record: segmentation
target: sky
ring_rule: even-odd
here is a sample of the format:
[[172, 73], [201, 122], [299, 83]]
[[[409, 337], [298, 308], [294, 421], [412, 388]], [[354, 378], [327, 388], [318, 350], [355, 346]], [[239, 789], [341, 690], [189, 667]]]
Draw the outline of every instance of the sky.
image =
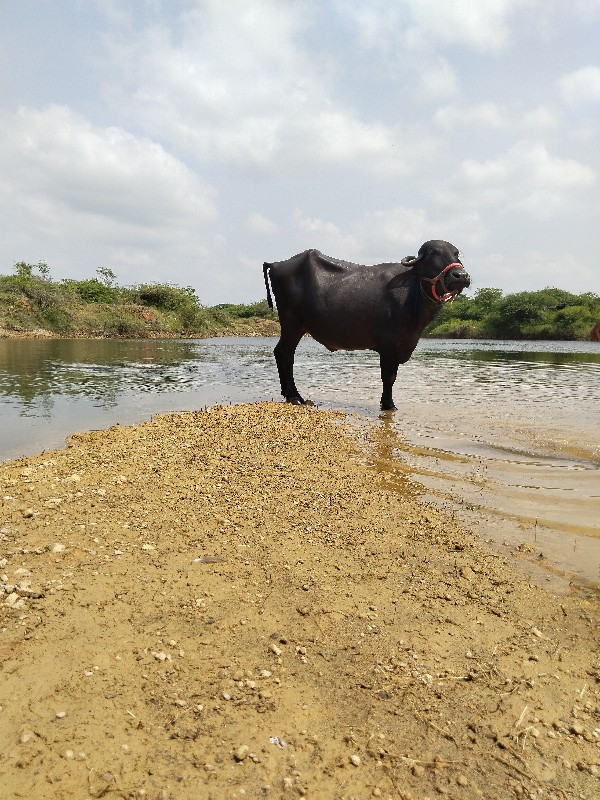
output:
[[576, 292], [600, 292], [600, 0], [181, 0], [0, 0], [0, 274], [12, 274], [15, 262], [48, 262], [52, 279], [96, 277], [98, 268], [112, 269], [120, 285], [161, 282], [194, 287], [202, 304], [252, 302], [265, 297], [262, 262], [283, 260], [312, 246], [333, 257], [365, 264], [402, 260], [432, 238], [456, 244], [473, 281], [470, 293], [492, 286], [508, 293], [554, 286]]

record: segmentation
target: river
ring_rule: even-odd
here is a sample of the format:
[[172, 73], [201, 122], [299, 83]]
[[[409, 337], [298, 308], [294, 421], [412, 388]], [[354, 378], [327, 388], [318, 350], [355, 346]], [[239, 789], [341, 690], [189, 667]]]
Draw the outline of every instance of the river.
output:
[[[367, 352], [331, 353], [306, 337], [299, 346], [296, 359], [297, 382], [301, 392], [319, 407], [353, 412], [375, 425], [376, 466], [391, 479], [417, 480], [429, 499], [472, 524], [498, 546], [544, 566], [546, 575], [567, 575], [582, 583], [597, 585], [600, 575], [600, 347], [598, 343], [422, 340], [409, 363], [400, 367], [394, 395], [398, 412], [381, 414], [377, 406], [381, 390], [377, 355]], [[158, 412], [192, 410], [213, 404], [280, 399], [273, 353], [274, 338], [216, 338], [203, 340], [38, 340], [0, 339], [0, 461], [63, 446], [69, 433], [143, 421]]]

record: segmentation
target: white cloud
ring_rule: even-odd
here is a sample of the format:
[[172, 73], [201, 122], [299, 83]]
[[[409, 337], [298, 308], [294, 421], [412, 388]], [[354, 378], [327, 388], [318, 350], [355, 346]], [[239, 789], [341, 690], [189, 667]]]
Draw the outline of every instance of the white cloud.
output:
[[142, 226], [152, 228], [178, 224], [182, 217], [203, 221], [214, 220], [216, 213], [214, 192], [203, 184], [185, 165], [166, 152], [160, 145], [113, 127], [103, 128], [95, 127], [80, 115], [63, 106], [52, 106], [44, 110], [21, 108], [16, 114], [4, 119], [3, 173], [6, 181], [12, 180], [16, 198], [44, 196], [47, 203], [76, 214], [103, 217], [117, 225]]
[[[424, 210], [419, 208], [395, 207], [390, 209], [380, 210], [368, 213], [359, 224], [365, 249], [377, 253], [384, 250], [390, 254], [408, 248], [416, 251], [422, 243], [430, 238], [431, 225]], [[407, 254], [403, 252], [400, 256], [384, 256], [393, 260], [399, 260]]]
[[253, 212], [247, 215], [246, 226], [248, 230], [254, 233], [265, 235], [273, 234], [279, 232], [279, 226], [271, 220], [258, 212]]
[[446, 99], [458, 95], [458, 86], [456, 74], [452, 67], [446, 59], [440, 59], [437, 65], [425, 69], [421, 72], [420, 79], [419, 97], [423, 97], [429, 100], [433, 100]]
[[361, 248], [352, 234], [344, 234], [336, 223], [318, 218], [306, 216], [300, 209], [296, 209], [293, 216], [293, 225], [299, 231], [308, 236], [307, 247], [313, 247], [333, 256], [340, 253], [345, 253], [345, 259], [354, 258]]
[[496, 0], [492, 3], [475, 3], [469, 0], [408, 0], [413, 22], [409, 36], [416, 44], [432, 36], [441, 42], [458, 43], [480, 50], [498, 51], [506, 47], [510, 38], [510, 30], [507, 19], [519, 0]]
[[523, 128], [527, 130], [539, 131], [556, 129], [560, 126], [560, 121], [556, 113], [553, 109], [546, 106], [538, 106], [525, 113], [522, 120]]
[[592, 168], [573, 159], [565, 159], [551, 155], [543, 144], [520, 142], [508, 150], [502, 157], [481, 162], [468, 159], [462, 163], [462, 177], [472, 196], [472, 202], [521, 212], [538, 219], [549, 218], [556, 214], [565, 215], [577, 205], [577, 193], [593, 187], [597, 176]]
[[451, 104], [441, 107], [435, 112], [432, 118], [435, 125], [447, 132], [458, 130], [476, 128], [480, 130], [517, 133], [521, 131], [528, 131], [539, 132], [556, 130], [563, 124], [555, 109], [547, 106], [538, 106], [527, 111], [521, 112], [501, 104], [491, 101], [483, 101], [471, 106]]
[[570, 107], [577, 107], [600, 102], [600, 67], [596, 66], [586, 66], [561, 77], [558, 83], [559, 93], [562, 100]]
[[[542, 249], [526, 247], [522, 249], [517, 246], [512, 256], [506, 252], [490, 252], [486, 257], [487, 276], [478, 282], [478, 286], [503, 286], [505, 292], [535, 291], [548, 287], [561, 287], [574, 292], [594, 291], [596, 276], [593, 262], [576, 257], [563, 242], [554, 251], [551, 258]], [[573, 280], [577, 280], [577, 285], [573, 287]]]
[[51, 106], [43, 110], [24, 108], [3, 118], [0, 153], [0, 171], [2, 175], [1, 212], [4, 220], [15, 220], [14, 230], [9, 224], [4, 235], [6, 245], [20, 258], [30, 257], [20, 249], [25, 238], [44, 250], [38, 257], [51, 260], [53, 252], [68, 249], [76, 256], [69, 265], [70, 271], [110, 262], [116, 269], [125, 266], [135, 272], [150, 265], [153, 270], [167, 267], [174, 254], [188, 247], [196, 260], [206, 253], [207, 236], [201, 241], [201, 227], [214, 223], [217, 217], [216, 194], [182, 163], [157, 144], [114, 127], [102, 128], [93, 125], [82, 116], [63, 106]]
[[543, 144], [533, 144], [524, 142], [515, 144], [502, 158], [480, 162], [469, 160], [463, 161], [463, 173], [467, 181], [474, 185], [482, 185], [500, 182], [505, 183], [510, 179], [511, 184], [505, 188], [509, 190], [513, 188], [512, 180], [516, 178], [520, 186], [525, 183], [561, 189], [587, 187], [593, 184], [596, 177], [593, 169], [572, 159], [562, 159], [551, 155]]
[[336, 5], [339, 13], [353, 20], [361, 46], [376, 49], [392, 50], [400, 42], [409, 49], [427, 52], [435, 48], [436, 44], [456, 44], [481, 52], [499, 52], [510, 46], [512, 34], [511, 28], [512, 16], [523, 9], [543, 10], [547, 0], [497, 0], [477, 3], [472, 0], [373, 0], [368, 5], [351, 8], [340, 0]]
[[434, 124], [445, 130], [476, 126], [480, 128], [499, 129], [507, 127], [511, 121], [511, 116], [507, 110], [490, 101], [485, 101], [469, 107], [462, 107], [454, 105], [447, 105], [437, 110], [433, 117]]
[[294, 226], [307, 236], [306, 247], [316, 247], [329, 255], [363, 263], [397, 262], [407, 255], [414, 255], [422, 244], [432, 238], [439, 238], [452, 241], [463, 251], [477, 246], [485, 239], [486, 231], [477, 213], [455, 206], [433, 213], [421, 208], [397, 206], [365, 213], [351, 225], [344, 228], [337, 222], [309, 217], [297, 210], [294, 216]]
[[[393, 144], [410, 138], [402, 124], [391, 126], [378, 120], [364, 119], [352, 108], [336, 99], [334, 83], [326, 51], [314, 52], [303, 46], [302, 36], [310, 21], [310, 3], [283, 4], [274, 0], [257, 0], [241, 12], [239, 5], [203, 0], [181, 18], [182, 34], [176, 43], [166, 27], [154, 26], [123, 39], [123, 35], [113, 40], [110, 51], [112, 63], [107, 96], [123, 117], [151, 132], [151, 136], [172, 142], [180, 153], [199, 162], [224, 163], [247, 170], [295, 174], [306, 169], [318, 170], [325, 164], [342, 164], [370, 174], [402, 174], [414, 168], [416, 154], [414, 146], [409, 153]], [[444, 79], [446, 86], [452, 80], [448, 66]]]

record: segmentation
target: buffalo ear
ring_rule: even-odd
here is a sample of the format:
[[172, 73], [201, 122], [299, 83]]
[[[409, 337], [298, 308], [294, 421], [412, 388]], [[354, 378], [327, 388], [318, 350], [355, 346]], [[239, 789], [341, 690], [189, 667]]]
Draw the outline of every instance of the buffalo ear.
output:
[[400, 273], [391, 278], [387, 285], [387, 289], [389, 290], [405, 286], [412, 276], [411, 270], [407, 270]]
[[389, 289], [394, 289], [406, 285], [414, 273], [413, 267], [421, 260], [422, 255], [415, 256], [407, 256], [403, 258], [400, 263], [404, 269], [396, 275], [388, 282], [387, 287]]

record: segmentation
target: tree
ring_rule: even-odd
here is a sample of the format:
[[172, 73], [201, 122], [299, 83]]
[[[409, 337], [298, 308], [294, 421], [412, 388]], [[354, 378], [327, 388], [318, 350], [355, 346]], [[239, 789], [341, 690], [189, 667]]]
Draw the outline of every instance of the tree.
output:
[[22, 261], [20, 262], [15, 262], [14, 266], [15, 274], [21, 279], [27, 279], [31, 278], [33, 273], [34, 265]]
[[38, 277], [33, 274], [34, 270], [38, 271], [40, 277], [44, 280], [50, 280], [50, 269], [46, 261], [40, 261], [36, 264], [29, 264], [23, 261], [20, 262], [15, 262], [14, 269], [17, 276], [21, 279], [28, 280], [34, 277]]
[[117, 277], [115, 273], [109, 268], [105, 267], [101, 267], [96, 270], [96, 272], [100, 277], [100, 279], [104, 285], [108, 287], [112, 287], [115, 282]]

